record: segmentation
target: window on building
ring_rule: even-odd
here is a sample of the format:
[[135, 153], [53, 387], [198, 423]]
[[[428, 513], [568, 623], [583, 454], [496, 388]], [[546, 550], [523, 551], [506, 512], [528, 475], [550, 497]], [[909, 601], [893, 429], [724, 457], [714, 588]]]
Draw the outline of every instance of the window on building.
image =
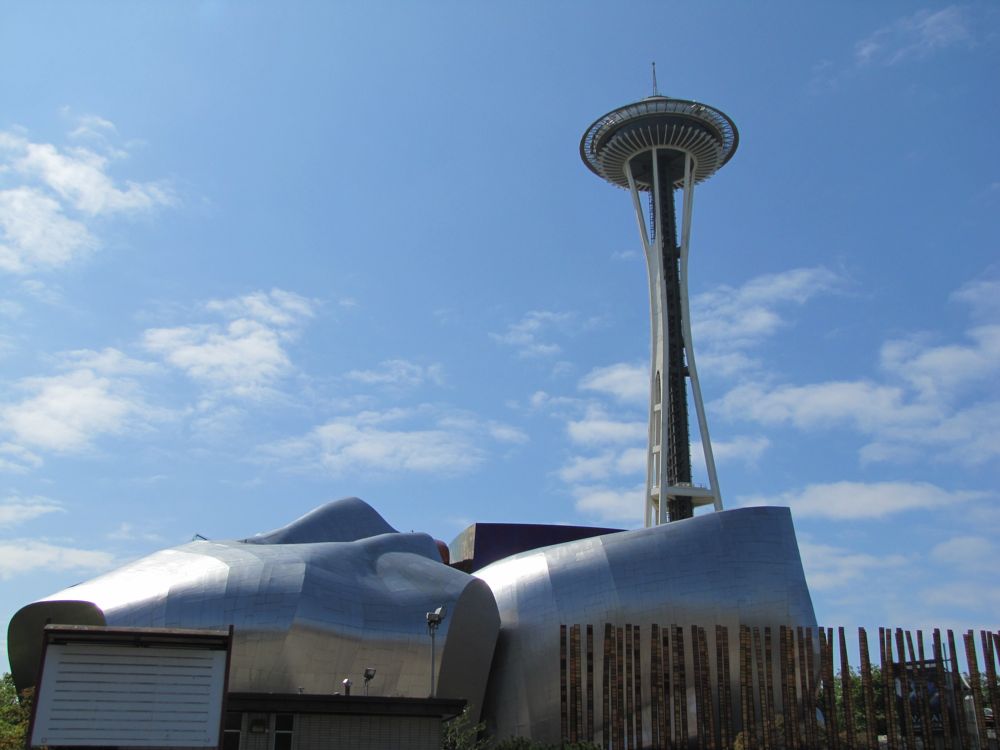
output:
[[273, 750], [291, 750], [292, 746], [292, 738], [294, 726], [294, 714], [277, 714], [275, 717], [275, 725]]
[[223, 746], [222, 750], [239, 750], [243, 717], [242, 713], [230, 711], [226, 713], [225, 717], [223, 741]]

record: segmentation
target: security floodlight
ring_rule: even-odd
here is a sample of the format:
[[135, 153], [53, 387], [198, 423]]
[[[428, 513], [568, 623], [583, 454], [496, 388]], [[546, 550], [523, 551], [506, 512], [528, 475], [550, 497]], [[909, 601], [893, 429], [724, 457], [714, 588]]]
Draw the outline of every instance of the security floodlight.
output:
[[436, 641], [436, 631], [447, 614], [445, 607], [441, 606], [431, 612], [426, 612], [426, 620], [431, 640], [431, 687], [430, 696], [434, 698], [435, 692], [435, 675], [436, 653], [435, 649]]
[[431, 633], [443, 620], [447, 613], [445, 607], [439, 607], [432, 612], [426, 613], [426, 620]]
[[352, 682], [349, 678], [345, 678], [342, 682], [343, 687], [345, 696], [349, 696], [351, 690]]
[[364, 684], [364, 692], [365, 696], [368, 696], [369, 684], [374, 677], [376, 673], [376, 669], [371, 667], [366, 667], [363, 674]]

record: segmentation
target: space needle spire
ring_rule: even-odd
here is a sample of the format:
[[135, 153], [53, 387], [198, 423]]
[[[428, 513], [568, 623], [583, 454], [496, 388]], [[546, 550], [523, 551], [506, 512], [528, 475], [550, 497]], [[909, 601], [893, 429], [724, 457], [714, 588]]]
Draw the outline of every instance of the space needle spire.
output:
[[[710, 177], [733, 156], [738, 144], [738, 132], [732, 120], [720, 110], [697, 102], [661, 96], [656, 88], [654, 63], [654, 95], [616, 109], [597, 119], [584, 133], [580, 146], [581, 157], [588, 168], [600, 177], [630, 192], [648, 268], [651, 317], [651, 353], [649, 423], [644, 517], [646, 527], [691, 517], [695, 507], [712, 504], [717, 511], [723, 507], [692, 344], [687, 277], [694, 186]], [[688, 381], [696, 414], [709, 485], [696, 487], [692, 480], [688, 409]], [[640, 193], [648, 193], [648, 215], [644, 212]], [[680, 222], [675, 204], [675, 192], [680, 196]]]

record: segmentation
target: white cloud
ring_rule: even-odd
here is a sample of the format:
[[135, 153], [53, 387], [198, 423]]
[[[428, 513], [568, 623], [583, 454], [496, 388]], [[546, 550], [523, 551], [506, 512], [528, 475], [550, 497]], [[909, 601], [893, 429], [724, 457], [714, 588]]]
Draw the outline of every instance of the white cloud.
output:
[[642, 522], [643, 514], [643, 497], [646, 490], [642, 484], [629, 489], [624, 489], [597, 485], [595, 486], [580, 486], [573, 489], [576, 510], [587, 515], [595, 516], [603, 522], [625, 523], [634, 526]]
[[972, 43], [972, 32], [967, 14], [963, 8], [952, 5], [937, 11], [921, 10], [899, 19], [859, 41], [855, 46], [855, 61], [858, 66], [879, 65], [892, 65], [909, 60], [923, 58], [933, 53], [960, 44]]
[[875, 572], [906, 565], [908, 561], [903, 555], [891, 555], [882, 557], [824, 544], [817, 544], [800, 540], [799, 548], [810, 589], [820, 591], [846, 587], [862, 581]]
[[108, 174], [109, 158], [85, 148], [74, 148], [64, 152], [51, 144], [25, 142], [22, 154], [14, 163], [14, 167], [25, 175], [39, 179], [77, 210], [92, 216], [118, 212], [138, 212], [173, 203], [173, 198], [165, 186], [155, 183], [126, 182], [124, 189], [117, 187]]
[[568, 463], [558, 470], [558, 475], [563, 481], [571, 484], [586, 480], [599, 480], [607, 478], [613, 471], [615, 463], [615, 454], [611, 452], [607, 452], [594, 456], [572, 456]]
[[19, 187], [0, 191], [0, 270], [16, 273], [25, 273], [62, 267], [96, 246], [96, 241], [85, 225], [64, 215], [59, 202], [33, 188]]
[[18, 445], [35, 447], [60, 452], [76, 452], [88, 449], [96, 438], [105, 435], [116, 435], [143, 426], [161, 414], [144, 403], [133, 382], [126, 379], [101, 376], [90, 369], [78, 369], [61, 375], [23, 379], [18, 384], [19, 389], [28, 391], [31, 395], [20, 401], [0, 406], [0, 428], [12, 435]]
[[466, 413], [449, 411], [427, 405], [414, 408], [363, 412], [350, 416], [337, 417], [313, 429], [303, 437], [281, 442], [264, 449], [264, 453], [279, 461], [288, 461], [292, 467], [319, 467], [336, 476], [372, 472], [403, 473], [409, 472], [450, 475], [466, 473], [481, 465], [487, 458], [487, 445], [483, 439], [487, 436], [499, 442], [514, 443], [524, 442], [528, 437], [515, 428], [492, 422], [483, 423]]
[[297, 325], [313, 315], [314, 302], [291, 292], [275, 289], [268, 292], [256, 292], [232, 299], [211, 301], [204, 307], [232, 319], [224, 325], [214, 323], [151, 329], [145, 331], [141, 342], [146, 350], [160, 356], [169, 364], [182, 371], [189, 377], [221, 392], [240, 397], [261, 398], [272, 394], [277, 381], [294, 371], [284, 345], [298, 334]]
[[579, 386], [582, 390], [588, 390], [611, 396], [619, 401], [647, 405], [649, 400], [649, 367], [636, 363], [617, 363], [610, 366], [595, 368], [581, 379]]
[[127, 522], [122, 522], [115, 529], [106, 535], [108, 539], [119, 541], [133, 541], [156, 542], [163, 540], [158, 534], [138, 529], [134, 524]]
[[155, 363], [140, 360], [129, 357], [119, 350], [114, 348], [106, 348], [100, 351], [88, 350], [74, 350], [64, 354], [62, 368], [67, 369], [87, 369], [105, 375], [139, 375], [155, 373], [158, 369]]
[[541, 357], [555, 355], [562, 350], [558, 344], [544, 341], [542, 337], [548, 330], [564, 328], [573, 318], [572, 314], [541, 310], [528, 312], [521, 320], [508, 326], [507, 331], [501, 334], [491, 333], [490, 337], [501, 343], [515, 348], [521, 357]]
[[[1000, 586], [992, 585], [992, 581], [985, 583], [966, 581], [950, 581], [945, 585], [938, 586], [920, 591], [920, 597], [923, 602], [933, 606], [944, 607], [950, 610], [959, 609], [983, 612], [988, 614], [988, 619], [992, 624], [995, 613], [996, 602], [1000, 600]], [[969, 629], [977, 630], [981, 628], [969, 628], [971, 623], [964, 621], [961, 626], [955, 629], [962, 631]], [[983, 629], [991, 630], [994, 626], [991, 624]]]
[[[766, 450], [770, 447], [771, 443], [769, 439], [763, 436], [739, 436], [727, 441], [712, 441], [713, 454], [719, 464], [741, 462], [747, 465], [756, 465]], [[702, 455], [700, 445], [696, 451], [692, 445], [692, 454], [697, 455]]]
[[369, 370], [351, 370], [344, 376], [349, 379], [366, 384], [375, 385], [385, 385], [397, 387], [417, 387], [427, 382], [437, 385], [443, 385], [443, 368], [440, 364], [422, 365], [401, 359], [394, 359], [381, 362], [377, 368]]
[[772, 335], [787, 323], [779, 312], [780, 307], [792, 304], [801, 305], [817, 295], [834, 291], [844, 282], [838, 275], [823, 267], [793, 269], [779, 273], [762, 275], [754, 278], [737, 288], [724, 285], [692, 297], [691, 303], [692, 335], [696, 346], [707, 344], [712, 352], [719, 350], [729, 353], [732, 349], [749, 347]]
[[953, 537], [934, 546], [931, 551], [931, 557], [936, 561], [953, 567], [957, 570], [969, 570], [992, 571], [995, 566], [997, 547], [993, 541], [985, 537], [970, 535]]
[[291, 292], [276, 288], [269, 292], [257, 291], [238, 297], [226, 300], [211, 300], [205, 306], [208, 310], [221, 313], [231, 319], [249, 318], [277, 328], [287, 328], [313, 317], [315, 313], [316, 302]]
[[61, 505], [50, 499], [42, 496], [22, 497], [15, 494], [0, 501], [0, 527], [7, 527], [17, 525], [51, 513], [63, 512]]
[[885, 370], [909, 383], [917, 392], [920, 398], [931, 400], [949, 397], [964, 386], [979, 381], [989, 380], [992, 384], [1000, 373], [1000, 324], [976, 327], [966, 332], [972, 344], [964, 345], [923, 346], [919, 339], [896, 340], [885, 343], [881, 351], [881, 365]]
[[906, 512], [939, 510], [962, 504], [970, 500], [986, 497], [984, 493], [978, 492], [946, 489], [924, 482], [884, 482], [866, 483], [843, 481], [825, 484], [811, 484], [802, 489], [779, 493], [737, 498], [737, 504], [741, 506], [760, 505], [788, 505], [798, 517], [811, 517], [835, 520], [875, 519]]
[[43, 462], [41, 457], [24, 447], [10, 442], [0, 442], [0, 472], [17, 473], [23, 473], [41, 466]]
[[969, 306], [974, 316], [978, 318], [993, 321], [1000, 321], [1000, 280], [994, 279], [980, 279], [966, 284], [951, 295], [951, 299], [961, 302]]
[[593, 406], [588, 408], [586, 415], [581, 419], [567, 422], [567, 432], [572, 442], [583, 445], [616, 444], [634, 442], [641, 442], [647, 438], [647, 427], [645, 422], [616, 420], [610, 417], [599, 407]]
[[82, 571], [100, 571], [110, 568], [115, 561], [113, 555], [107, 552], [55, 545], [47, 542], [34, 539], [14, 539], [0, 541], [0, 579], [9, 580], [34, 570], [57, 571], [77, 570]]
[[523, 444], [530, 441], [529, 435], [522, 430], [507, 424], [491, 421], [486, 424], [485, 427], [489, 435], [497, 442], [515, 444]]
[[732, 418], [748, 418], [764, 424], [791, 424], [801, 429], [845, 424], [867, 432], [875, 431], [888, 424], [922, 424], [939, 413], [933, 407], [907, 403], [905, 392], [900, 388], [863, 381], [832, 381], [802, 386], [781, 385], [770, 389], [758, 384], [745, 384], [732, 389], [721, 399], [713, 404], [723, 415]]
[[272, 384], [291, 370], [291, 363], [282, 345], [281, 336], [274, 330], [253, 320], [243, 319], [230, 322], [224, 329], [213, 325], [200, 325], [146, 330], [142, 343], [149, 352], [161, 355], [170, 364], [183, 371], [191, 378], [224, 389], [241, 396], [258, 396], [265, 392]]
[[56, 269], [65, 266], [98, 247], [99, 243], [87, 224], [93, 217], [121, 213], [136, 214], [174, 203], [170, 189], [163, 183], [126, 181], [123, 185], [116, 184], [109, 173], [112, 160], [127, 157], [127, 152], [110, 148], [106, 138], [114, 133], [114, 124], [96, 116], [81, 118], [71, 137], [88, 139], [103, 152], [78, 146], [62, 150], [54, 144], [33, 142], [20, 132], [0, 130], [0, 173], [7, 175], [10, 188], [0, 191], [0, 271], [19, 274]]

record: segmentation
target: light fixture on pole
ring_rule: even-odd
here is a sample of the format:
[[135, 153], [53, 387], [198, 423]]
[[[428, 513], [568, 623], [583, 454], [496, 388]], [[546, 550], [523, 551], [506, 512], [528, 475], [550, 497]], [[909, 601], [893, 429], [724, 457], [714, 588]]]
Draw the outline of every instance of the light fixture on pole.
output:
[[435, 674], [436, 652], [435, 648], [436, 644], [436, 632], [446, 615], [446, 609], [443, 607], [438, 607], [435, 611], [426, 613], [426, 620], [431, 640], [431, 687], [430, 696], [434, 698], [435, 692]]
[[367, 667], [364, 671], [363, 676], [364, 681], [363, 685], [364, 689], [364, 695], [367, 697], [369, 693], [369, 683], [374, 677], [376, 673], [376, 669], [371, 667]]
[[353, 683], [349, 678], [345, 678], [342, 682], [342, 685], [344, 689], [344, 696], [350, 696], [351, 687]]

